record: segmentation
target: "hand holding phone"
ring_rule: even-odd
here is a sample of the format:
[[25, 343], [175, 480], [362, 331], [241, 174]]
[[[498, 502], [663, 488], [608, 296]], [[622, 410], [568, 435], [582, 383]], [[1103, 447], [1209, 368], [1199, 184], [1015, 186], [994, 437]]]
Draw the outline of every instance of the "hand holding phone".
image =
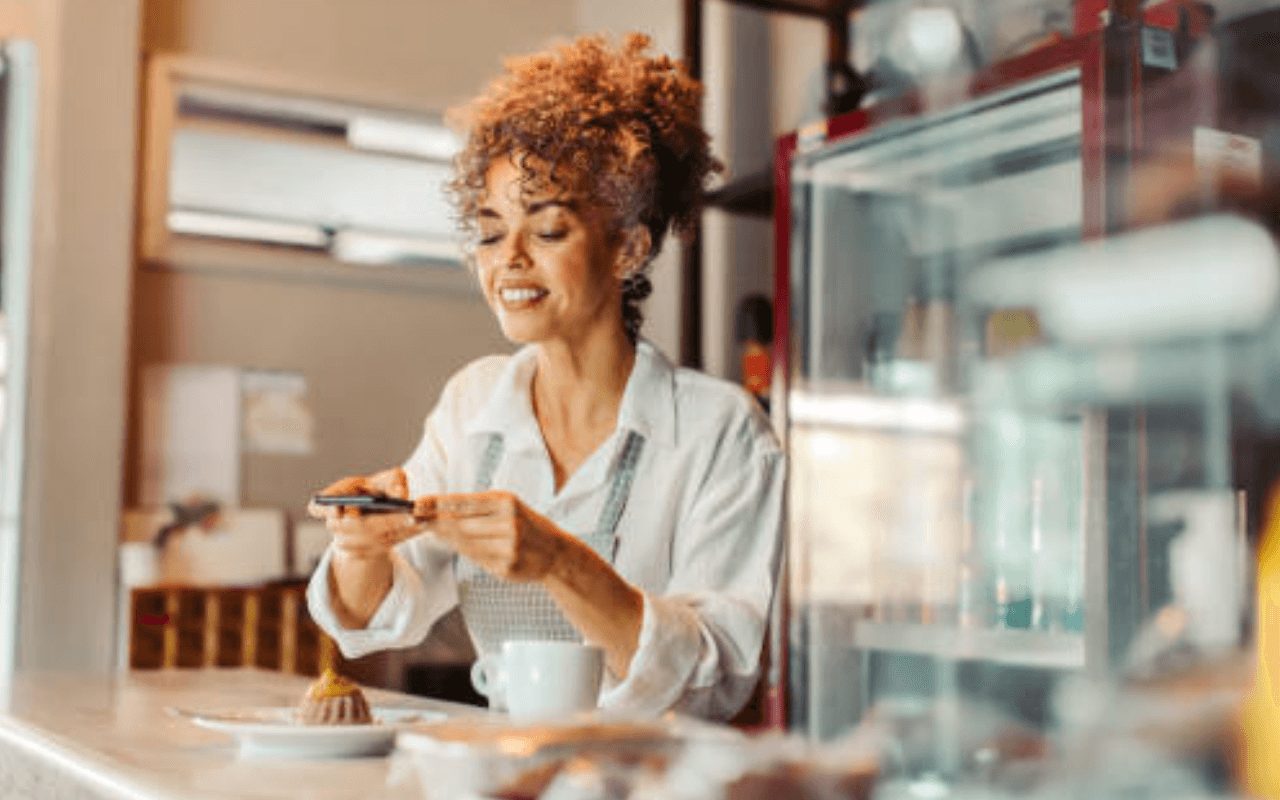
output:
[[312, 497], [312, 504], [323, 507], [337, 507], [358, 509], [362, 513], [412, 513], [415, 506], [414, 500], [393, 497], [381, 494], [349, 494], [327, 495], [319, 494]]

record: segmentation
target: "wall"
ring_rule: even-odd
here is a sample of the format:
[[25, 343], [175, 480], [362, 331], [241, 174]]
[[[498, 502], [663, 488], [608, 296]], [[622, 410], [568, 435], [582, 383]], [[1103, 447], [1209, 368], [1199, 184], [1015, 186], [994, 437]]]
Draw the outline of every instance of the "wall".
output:
[[144, 45], [147, 50], [187, 53], [312, 82], [317, 88], [427, 110], [437, 110], [469, 97], [499, 66], [501, 57], [534, 49], [573, 31], [575, 0], [272, 0], [147, 0]]
[[508, 349], [489, 313], [470, 291], [428, 292], [357, 287], [320, 281], [247, 278], [213, 271], [177, 273], [147, 271], [139, 272], [136, 295], [138, 339], [136, 345], [137, 363], [176, 362], [223, 364], [301, 372], [308, 380], [309, 399], [316, 418], [315, 451], [307, 456], [253, 454], [244, 456], [241, 486], [245, 505], [281, 507], [300, 511], [311, 491], [340, 475], [368, 472], [404, 460], [420, 435], [423, 417], [433, 404], [445, 378], [473, 357]]
[[805, 124], [822, 118], [823, 70], [827, 49], [826, 25], [820, 21], [792, 15], [775, 15], [770, 23], [772, 72], [769, 90], [772, 128], [775, 137], [795, 130]]
[[34, 38], [39, 49], [38, 136], [29, 393], [17, 665], [21, 668], [107, 670], [112, 660], [115, 550], [124, 431], [127, 339], [130, 297], [139, 6], [130, 0], [40, 0], [31, 4]]
[[[772, 149], [769, 86], [773, 67], [770, 49], [770, 20], [773, 15], [721, 2], [708, 2], [705, 6], [704, 36], [705, 72], [708, 95], [706, 121], [726, 168], [727, 181], [771, 169]], [[704, 369], [710, 373], [738, 381], [737, 344], [733, 337], [736, 306], [745, 295], [759, 293], [771, 298], [773, 283], [772, 222], [765, 219], [711, 209], [703, 217], [703, 343]]]
[[[141, 271], [138, 281], [134, 366], [166, 361], [185, 361], [300, 371], [306, 378], [317, 428], [315, 453], [307, 456], [246, 455], [242, 475], [242, 504], [300, 509], [312, 490], [340, 476], [387, 466], [407, 456], [446, 377], [474, 357], [508, 349], [491, 316], [467, 280], [443, 291], [366, 289], [301, 275], [294, 278], [181, 269]], [[574, 7], [570, 0], [365, 0], [359, 3], [304, 0], [151, 0], [147, 5], [143, 50], [204, 58], [273, 80], [370, 103], [439, 111], [468, 97], [499, 70], [503, 56], [535, 49], [572, 32]], [[126, 499], [136, 499], [136, 487], [131, 480]]]

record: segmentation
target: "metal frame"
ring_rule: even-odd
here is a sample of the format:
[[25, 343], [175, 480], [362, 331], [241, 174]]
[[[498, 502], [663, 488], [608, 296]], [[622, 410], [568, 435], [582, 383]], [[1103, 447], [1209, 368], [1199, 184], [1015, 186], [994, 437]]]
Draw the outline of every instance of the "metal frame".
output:
[[34, 172], [36, 157], [37, 50], [32, 42], [11, 41], [0, 47], [5, 78], [4, 106], [3, 176], [0, 185], [0, 282], [8, 331], [8, 369], [3, 381], [7, 406], [0, 422], [0, 561], [0, 669], [0, 689], [7, 686], [16, 668], [21, 597], [21, 580], [24, 474], [30, 314], [30, 288], [34, 227]]

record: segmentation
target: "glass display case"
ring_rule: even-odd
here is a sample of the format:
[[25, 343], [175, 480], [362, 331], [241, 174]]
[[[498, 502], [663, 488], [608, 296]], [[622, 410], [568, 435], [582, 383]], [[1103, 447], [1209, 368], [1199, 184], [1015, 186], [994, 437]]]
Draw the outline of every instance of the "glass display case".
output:
[[793, 333], [787, 413], [790, 455], [791, 573], [795, 598], [800, 599], [808, 696], [793, 698], [792, 712], [818, 735], [832, 735], [863, 716], [884, 693], [902, 694], [938, 679], [936, 664], [981, 661], [1019, 670], [1084, 668], [1086, 660], [1084, 553], [1088, 448], [1100, 440], [1079, 408], [1034, 416], [978, 407], [967, 398], [984, 364], [1037, 338], [1037, 323], [1024, 308], [1000, 309], [978, 318], [962, 283], [979, 263], [1084, 237], [1083, 96], [1080, 67], [1073, 64], [942, 112], [896, 120], [803, 154], [793, 164], [796, 270], [792, 284]]
[[999, 66], [957, 94], [922, 97], [828, 121], [823, 131], [782, 140], [779, 153], [781, 345], [785, 387], [777, 414], [788, 448], [788, 713], [791, 726], [823, 741], [871, 726], [887, 744], [883, 781], [924, 797], [938, 783], [991, 774], [1015, 740], [1040, 753], [1054, 748], [1101, 686], [1237, 657], [1248, 633], [1250, 487], [1237, 465], [1253, 432], [1274, 427], [1274, 364], [1277, 258], [1272, 233], [1249, 216], [1222, 214], [1206, 192], [1204, 163], [1178, 214], [1138, 222], [1135, 210], [1144, 179], [1175, 193], [1166, 144], [1224, 132], [1200, 125], [1198, 96], [1182, 95], [1178, 122], [1165, 125], [1162, 149], [1129, 135], [1160, 104], [1139, 43], [1132, 63], [1115, 58], [1113, 33], [1104, 30]]

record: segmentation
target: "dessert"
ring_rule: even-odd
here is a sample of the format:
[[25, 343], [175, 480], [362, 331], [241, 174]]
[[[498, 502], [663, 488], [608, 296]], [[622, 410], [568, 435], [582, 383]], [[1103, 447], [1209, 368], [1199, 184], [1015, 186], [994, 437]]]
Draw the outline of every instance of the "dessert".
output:
[[299, 720], [304, 724], [315, 725], [342, 725], [371, 724], [373, 720], [368, 704], [362, 692], [355, 683], [339, 676], [331, 669], [326, 669], [319, 679], [309, 687], [298, 709]]

